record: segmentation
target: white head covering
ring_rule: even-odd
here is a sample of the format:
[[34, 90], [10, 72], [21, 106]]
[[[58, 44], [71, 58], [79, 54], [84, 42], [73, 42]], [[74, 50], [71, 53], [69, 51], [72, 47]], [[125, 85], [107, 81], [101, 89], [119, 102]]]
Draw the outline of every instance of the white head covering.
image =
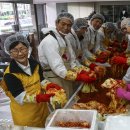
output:
[[57, 17], [56, 21], [58, 21], [60, 19], [64, 18], [69, 19], [72, 23], [73, 24], [74, 23], [74, 19], [73, 15], [67, 12], [64, 12], [60, 13]]
[[126, 18], [122, 20], [121, 23], [121, 28], [128, 27], [130, 27], [130, 18]]
[[88, 25], [88, 23], [86, 19], [82, 18], [79, 18], [75, 20], [73, 25], [72, 28], [76, 31], [77, 31], [84, 27], [87, 29]]
[[4, 43], [4, 48], [6, 53], [9, 54], [9, 49], [11, 45], [15, 42], [20, 42], [25, 43], [25, 44], [28, 48], [30, 44], [26, 38], [20, 33], [16, 33], [16, 34], [10, 36], [6, 38], [5, 42]]
[[102, 25], [102, 26], [108, 29], [115, 30], [116, 28], [116, 26], [111, 22], [107, 22]]
[[105, 18], [102, 14], [97, 13], [93, 15], [90, 20], [93, 21], [91, 20], [97, 19], [101, 19], [104, 24]]

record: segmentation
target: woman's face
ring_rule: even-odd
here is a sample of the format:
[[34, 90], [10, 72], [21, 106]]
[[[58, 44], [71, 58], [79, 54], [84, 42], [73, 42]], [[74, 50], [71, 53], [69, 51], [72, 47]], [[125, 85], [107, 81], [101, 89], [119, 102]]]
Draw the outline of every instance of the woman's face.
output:
[[93, 19], [91, 22], [91, 24], [95, 30], [97, 30], [101, 27], [103, 23], [101, 19]]
[[130, 34], [130, 26], [128, 26], [127, 29], [127, 33]]
[[57, 22], [56, 23], [56, 27], [58, 31], [64, 34], [66, 34], [70, 33], [72, 24], [70, 20], [68, 19], [63, 18]]
[[23, 65], [27, 66], [28, 62], [28, 48], [20, 42], [19, 43], [19, 44], [14, 47], [14, 48], [10, 50], [10, 54], [12, 58]]
[[115, 31], [113, 29], [107, 28], [106, 29], [106, 33], [109, 34], [113, 33]]
[[127, 34], [127, 28], [125, 27], [124, 26], [121, 30], [124, 36], [125, 35]]
[[83, 36], [87, 30], [87, 27], [83, 27], [81, 28], [77, 31], [76, 32], [77, 35], [79, 36]]

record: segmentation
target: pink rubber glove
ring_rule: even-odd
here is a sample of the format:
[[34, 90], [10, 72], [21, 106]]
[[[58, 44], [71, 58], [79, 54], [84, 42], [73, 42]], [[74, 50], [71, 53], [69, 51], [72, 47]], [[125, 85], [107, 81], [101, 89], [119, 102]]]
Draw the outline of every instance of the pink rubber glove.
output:
[[127, 91], [121, 88], [118, 88], [117, 91], [117, 95], [118, 97], [123, 99], [130, 100], [130, 92]]

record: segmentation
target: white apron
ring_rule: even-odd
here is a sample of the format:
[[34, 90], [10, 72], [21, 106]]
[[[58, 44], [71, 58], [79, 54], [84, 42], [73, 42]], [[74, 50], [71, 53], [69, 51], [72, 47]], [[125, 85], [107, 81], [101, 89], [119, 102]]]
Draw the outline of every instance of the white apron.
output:
[[[71, 96], [72, 96], [75, 90], [76, 85], [75, 87], [75, 81], [69, 81], [62, 78], [56, 75], [50, 68], [49, 66], [48, 68], [46, 68], [43, 74], [45, 78], [49, 80], [49, 81], [57, 84], [62, 87], [63, 87], [66, 92], [68, 100]], [[67, 70], [70, 70], [71, 69], [69, 61], [68, 61], [64, 58], [67, 56], [68, 52], [68, 48], [66, 47], [60, 47], [60, 54], [64, 62], [64, 64]]]

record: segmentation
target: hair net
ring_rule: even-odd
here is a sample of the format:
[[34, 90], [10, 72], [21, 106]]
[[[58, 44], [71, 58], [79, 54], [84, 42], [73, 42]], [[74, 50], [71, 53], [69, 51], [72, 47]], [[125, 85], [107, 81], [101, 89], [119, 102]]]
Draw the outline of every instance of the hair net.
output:
[[72, 28], [76, 31], [84, 27], [87, 28], [88, 27], [88, 23], [86, 19], [82, 18], [79, 18], [75, 20], [73, 25]]
[[111, 22], [107, 22], [105, 23], [104, 23], [103, 27], [107, 28], [108, 29], [115, 30], [116, 29], [115, 25]]
[[74, 23], [74, 19], [73, 15], [67, 12], [63, 12], [58, 15], [56, 20], [59, 20], [63, 18], [69, 19], [72, 23], [73, 24]]
[[130, 18], [126, 18], [122, 20], [121, 23], [121, 28], [128, 27], [129, 26], [130, 28]]
[[28, 48], [30, 44], [28, 41], [22, 34], [18, 33], [15, 34], [10, 36], [6, 38], [5, 42], [4, 43], [4, 48], [6, 53], [9, 54], [9, 49], [12, 44], [12, 43], [17, 42], [21, 42], [25, 43]]
[[104, 24], [105, 18], [102, 14], [95, 13], [97, 14], [95, 14], [91, 17], [91, 21], [95, 19], [101, 19]]

